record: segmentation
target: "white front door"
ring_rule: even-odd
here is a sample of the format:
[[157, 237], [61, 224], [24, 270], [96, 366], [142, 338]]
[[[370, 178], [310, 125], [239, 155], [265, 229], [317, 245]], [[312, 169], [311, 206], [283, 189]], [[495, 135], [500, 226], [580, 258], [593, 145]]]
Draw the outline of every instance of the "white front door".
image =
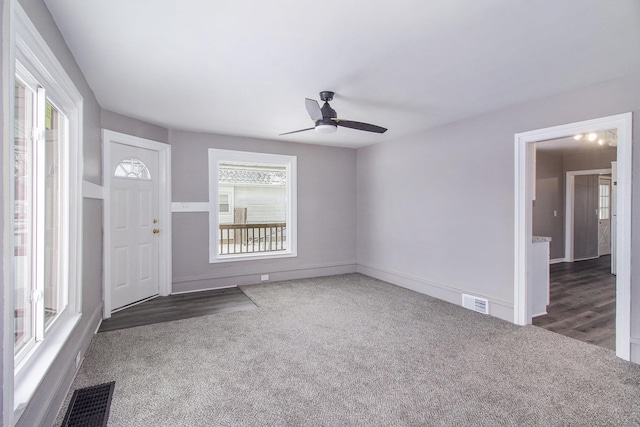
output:
[[598, 219], [598, 256], [607, 255], [611, 253], [611, 215], [612, 211], [611, 196], [611, 177], [599, 177], [599, 196]]
[[111, 229], [110, 233], [111, 305], [111, 311], [159, 294], [159, 223], [159, 153], [155, 151], [112, 142], [110, 152], [110, 211]]

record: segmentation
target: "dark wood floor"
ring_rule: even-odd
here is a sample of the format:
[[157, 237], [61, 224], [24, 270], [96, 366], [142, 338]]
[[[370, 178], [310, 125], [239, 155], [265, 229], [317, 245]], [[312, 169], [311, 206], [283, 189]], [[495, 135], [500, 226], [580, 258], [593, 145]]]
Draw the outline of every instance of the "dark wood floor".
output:
[[615, 350], [615, 342], [616, 294], [615, 277], [610, 271], [611, 256], [603, 256], [597, 259], [566, 263], [551, 264], [550, 269], [550, 303], [546, 315], [540, 316], [533, 319], [533, 324], [554, 332], [609, 349]]
[[182, 294], [160, 297], [141, 303], [112, 314], [111, 318], [103, 321], [98, 332], [103, 332], [145, 325], [195, 317], [218, 313], [248, 310], [256, 308], [255, 304], [238, 288], [223, 289]]

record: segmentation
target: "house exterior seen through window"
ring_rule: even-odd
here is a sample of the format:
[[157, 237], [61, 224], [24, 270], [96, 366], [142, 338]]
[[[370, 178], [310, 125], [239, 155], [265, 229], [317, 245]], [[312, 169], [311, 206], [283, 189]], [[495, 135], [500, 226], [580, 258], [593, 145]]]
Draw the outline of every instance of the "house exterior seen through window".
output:
[[284, 256], [295, 256], [296, 241], [295, 224], [295, 157], [210, 149], [210, 177], [211, 199], [219, 201], [215, 205], [217, 210], [210, 215], [211, 230], [210, 243], [211, 262], [232, 261], [244, 259], [269, 258]]

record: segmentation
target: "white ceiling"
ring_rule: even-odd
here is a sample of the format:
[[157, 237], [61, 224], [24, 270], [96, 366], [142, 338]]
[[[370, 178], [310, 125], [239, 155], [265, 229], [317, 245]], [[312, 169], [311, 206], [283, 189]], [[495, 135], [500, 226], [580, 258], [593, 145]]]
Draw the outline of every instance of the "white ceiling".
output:
[[[521, 0], [365, 0], [328, 0], [312, 2], [305, 0], [180, 0], [45, 0], [65, 39], [92, 88], [102, 108], [170, 128], [309, 143], [358, 147], [400, 137], [488, 111], [640, 72], [640, 2], [636, 0], [573, 0], [551, 1]], [[390, 129], [384, 135], [341, 128], [334, 134], [302, 133], [279, 137], [280, 133], [314, 126], [304, 107], [304, 97], [317, 98], [320, 90], [336, 91], [332, 106], [340, 118], [376, 124]]]

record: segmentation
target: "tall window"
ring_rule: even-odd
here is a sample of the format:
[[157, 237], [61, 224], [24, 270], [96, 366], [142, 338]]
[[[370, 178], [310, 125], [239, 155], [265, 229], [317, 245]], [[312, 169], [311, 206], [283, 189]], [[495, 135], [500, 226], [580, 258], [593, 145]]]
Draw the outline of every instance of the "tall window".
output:
[[296, 156], [288, 156], [209, 149], [210, 200], [215, 200], [215, 211], [210, 212], [210, 262], [235, 261], [245, 259], [270, 258], [296, 255]]
[[67, 163], [63, 157], [63, 146], [68, 145], [67, 138], [68, 119], [55, 105], [46, 92], [19, 63], [16, 67], [15, 88], [14, 170], [14, 304], [15, 329], [14, 334], [16, 360], [20, 361], [35, 343], [43, 340], [47, 329], [67, 305], [67, 292], [66, 246], [62, 237], [68, 234], [69, 225], [65, 218], [63, 208], [68, 196], [63, 185]]
[[13, 236], [6, 265], [10, 266], [10, 277], [13, 295], [8, 312], [13, 319], [14, 379], [5, 378], [5, 390], [13, 392], [14, 419], [17, 420], [80, 318], [81, 235], [82, 117], [82, 98], [58, 61], [19, 5], [15, 5], [15, 72], [13, 79], [12, 109], [14, 113], [12, 139], [9, 143], [10, 156], [3, 168], [3, 176], [11, 182], [9, 217], [4, 224], [7, 234]]

